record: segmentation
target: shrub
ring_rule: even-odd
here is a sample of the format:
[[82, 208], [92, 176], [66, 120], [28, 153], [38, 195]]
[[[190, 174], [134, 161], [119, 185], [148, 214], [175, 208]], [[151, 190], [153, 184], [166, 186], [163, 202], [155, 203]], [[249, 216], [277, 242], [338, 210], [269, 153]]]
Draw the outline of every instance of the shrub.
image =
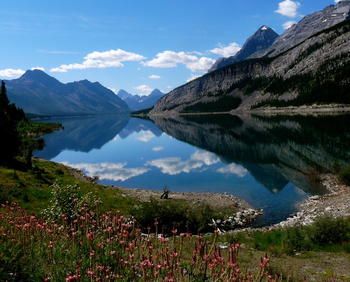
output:
[[291, 227], [292, 228], [274, 230], [266, 232], [255, 232], [252, 234], [254, 247], [259, 250], [272, 252], [277, 255], [284, 254], [293, 254], [297, 252], [315, 250], [322, 250], [333, 251], [346, 250], [346, 247], [350, 240], [350, 219], [341, 219], [343, 218], [336, 219], [328, 217], [320, 218], [311, 226]]
[[333, 244], [340, 244], [346, 242], [350, 240], [350, 225], [349, 221], [343, 218], [335, 219], [329, 217], [319, 218], [311, 228], [311, 239], [314, 244], [321, 246]]
[[159, 231], [166, 233], [170, 233], [173, 228], [177, 228], [180, 232], [195, 232], [193, 233], [201, 232], [212, 231], [209, 226], [210, 220], [218, 215], [209, 206], [205, 205], [196, 205], [192, 206], [185, 202], [180, 200], [174, 200], [160, 201], [155, 199], [151, 199], [150, 202], [142, 203], [134, 207], [131, 213], [135, 218], [139, 224], [145, 228], [149, 227], [153, 232], [155, 229], [155, 220], [161, 228]]
[[75, 185], [68, 185], [64, 186], [56, 183], [52, 186], [51, 199], [49, 205], [43, 212], [44, 217], [49, 220], [54, 221], [59, 221], [63, 215], [69, 223], [70, 222], [74, 221], [80, 214], [83, 208], [94, 212], [98, 212], [98, 207], [101, 202], [97, 196], [90, 192], [84, 194], [80, 192], [79, 186]]

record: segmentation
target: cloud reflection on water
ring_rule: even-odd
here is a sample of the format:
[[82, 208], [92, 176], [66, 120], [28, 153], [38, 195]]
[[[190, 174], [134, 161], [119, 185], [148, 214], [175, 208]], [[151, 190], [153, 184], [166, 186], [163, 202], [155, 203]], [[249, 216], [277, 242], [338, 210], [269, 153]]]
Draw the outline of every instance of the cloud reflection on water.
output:
[[162, 173], [170, 175], [177, 175], [181, 173], [189, 173], [197, 169], [201, 169], [205, 166], [210, 166], [219, 162], [219, 158], [214, 154], [209, 152], [201, 151], [195, 151], [188, 160], [183, 160], [178, 157], [171, 157], [152, 160], [148, 161], [147, 164], [148, 165], [155, 167], [161, 170]]
[[141, 167], [127, 168], [125, 163], [76, 163], [76, 164], [64, 162], [63, 164], [67, 165], [74, 168], [81, 170], [86, 174], [91, 177], [98, 176], [102, 180], [125, 181], [131, 178], [147, 173], [149, 169], [145, 167]]

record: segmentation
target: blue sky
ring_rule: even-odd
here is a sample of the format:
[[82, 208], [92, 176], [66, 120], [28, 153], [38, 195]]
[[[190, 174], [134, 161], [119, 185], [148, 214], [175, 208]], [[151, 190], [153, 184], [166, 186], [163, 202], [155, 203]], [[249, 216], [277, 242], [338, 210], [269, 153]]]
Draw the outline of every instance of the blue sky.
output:
[[31, 0], [3, 0], [0, 6], [0, 33], [1, 37], [0, 52], [0, 78], [9, 79], [18, 77], [25, 69], [42, 68], [49, 74], [64, 82], [86, 79], [99, 82], [112, 89], [125, 89], [131, 93], [148, 94], [154, 87], [166, 92], [205, 72], [218, 57], [233, 55], [244, 42], [246, 38], [252, 34], [262, 25], [268, 25], [281, 34], [287, 25], [300, 20], [302, 16], [321, 9], [328, 5], [333, 4], [334, 0], [164, 0]]

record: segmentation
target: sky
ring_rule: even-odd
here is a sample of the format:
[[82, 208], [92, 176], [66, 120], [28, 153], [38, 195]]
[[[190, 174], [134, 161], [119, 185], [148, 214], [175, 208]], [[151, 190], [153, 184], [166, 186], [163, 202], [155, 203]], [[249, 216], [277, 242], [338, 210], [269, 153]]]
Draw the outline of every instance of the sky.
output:
[[133, 94], [148, 95], [154, 87], [167, 92], [206, 72], [219, 57], [226, 57], [236, 54], [247, 38], [263, 25], [273, 28], [276, 32], [281, 33], [292, 24], [299, 21], [303, 16], [322, 9], [329, 5], [334, 4], [335, 0], [149, 0], [2, 0], [0, 10], [0, 79], [13, 79], [21, 76], [26, 69], [41, 69], [64, 83], [86, 79], [99, 82], [113, 90], [124, 89]]

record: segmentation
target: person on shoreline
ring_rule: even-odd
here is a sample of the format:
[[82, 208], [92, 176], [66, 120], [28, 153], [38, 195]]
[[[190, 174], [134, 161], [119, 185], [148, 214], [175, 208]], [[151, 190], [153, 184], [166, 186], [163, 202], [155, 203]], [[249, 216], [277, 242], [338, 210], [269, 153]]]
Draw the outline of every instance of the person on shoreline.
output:
[[167, 186], [166, 185], [163, 189], [163, 193], [160, 198], [161, 199], [169, 199], [169, 194], [170, 192]]

